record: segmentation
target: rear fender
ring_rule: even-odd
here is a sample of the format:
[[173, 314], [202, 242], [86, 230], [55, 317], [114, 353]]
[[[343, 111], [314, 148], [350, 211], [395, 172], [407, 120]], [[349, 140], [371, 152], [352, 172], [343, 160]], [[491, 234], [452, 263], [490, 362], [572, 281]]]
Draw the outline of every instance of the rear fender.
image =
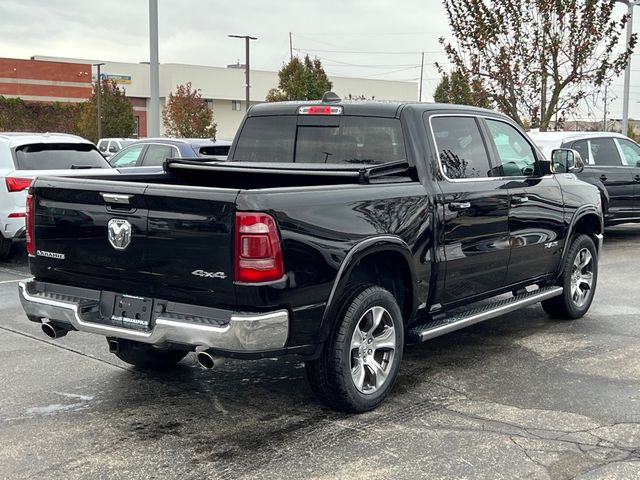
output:
[[341, 305], [345, 297], [349, 295], [348, 286], [349, 280], [355, 268], [361, 260], [370, 255], [382, 252], [392, 252], [401, 254], [405, 260], [410, 274], [410, 309], [412, 313], [416, 308], [416, 280], [412, 256], [408, 245], [399, 237], [391, 235], [381, 235], [363, 240], [357, 244], [349, 251], [341, 264], [336, 278], [333, 284], [325, 309], [320, 328], [321, 343], [326, 341], [335, 324]]

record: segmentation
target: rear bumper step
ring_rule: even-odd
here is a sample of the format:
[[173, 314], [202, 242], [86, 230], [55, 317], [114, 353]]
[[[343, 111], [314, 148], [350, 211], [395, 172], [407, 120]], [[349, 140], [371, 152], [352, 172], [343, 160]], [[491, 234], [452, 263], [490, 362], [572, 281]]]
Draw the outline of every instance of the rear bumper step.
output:
[[553, 287], [544, 287], [506, 299], [483, 305], [473, 309], [448, 317], [433, 320], [429, 322], [415, 327], [409, 331], [409, 340], [418, 342], [422, 342], [471, 325], [496, 317], [532, 304], [534, 304], [562, 294], [564, 288], [555, 286]]
[[289, 315], [287, 309], [266, 313], [249, 313], [235, 312], [192, 306], [197, 311], [210, 310], [217, 318], [207, 317], [202, 314], [192, 315], [173, 312], [163, 312], [154, 318], [152, 328], [148, 331], [119, 327], [107, 324], [99, 317], [100, 292], [83, 289], [76, 289], [81, 296], [75, 296], [69, 287], [60, 286], [60, 292], [55, 292], [55, 285], [45, 284], [47, 288], [38, 288], [42, 283], [33, 280], [19, 283], [20, 300], [28, 317], [54, 321], [58, 326], [69, 325], [70, 329], [107, 336], [126, 339], [159, 346], [171, 343], [231, 352], [246, 353], [265, 352], [284, 348], [288, 337], [289, 323]]

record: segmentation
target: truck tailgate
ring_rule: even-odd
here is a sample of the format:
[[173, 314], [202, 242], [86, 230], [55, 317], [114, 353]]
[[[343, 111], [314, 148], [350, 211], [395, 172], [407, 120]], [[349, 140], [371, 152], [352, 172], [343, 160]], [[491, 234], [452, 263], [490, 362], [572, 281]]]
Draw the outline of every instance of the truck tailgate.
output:
[[36, 258], [34, 274], [40, 278], [70, 285], [140, 296], [162, 298], [170, 301], [212, 306], [231, 305], [235, 303], [233, 279], [233, 248], [236, 190], [166, 185], [156, 186], [143, 183], [57, 178], [37, 180], [35, 184], [35, 240]]
[[233, 248], [235, 213], [235, 201], [239, 191], [228, 189], [162, 185], [152, 186], [144, 193], [148, 208], [148, 256], [156, 290], [156, 296], [182, 302], [208, 306], [230, 307], [235, 305]]
[[[37, 262], [37, 275], [81, 286], [89, 283], [98, 288], [108, 288], [113, 286], [113, 280], [118, 279], [124, 291], [135, 285], [148, 284], [151, 279], [148, 262], [147, 247], [147, 210], [143, 193], [147, 185], [93, 180], [77, 180], [57, 178], [37, 180], [35, 188], [36, 194], [35, 243]], [[130, 224], [129, 243], [125, 249], [117, 250], [110, 244], [108, 237], [108, 224], [114, 218]], [[126, 207], [106, 203], [104, 194], [116, 194], [128, 197], [129, 203]], [[119, 230], [120, 236], [126, 232]]]

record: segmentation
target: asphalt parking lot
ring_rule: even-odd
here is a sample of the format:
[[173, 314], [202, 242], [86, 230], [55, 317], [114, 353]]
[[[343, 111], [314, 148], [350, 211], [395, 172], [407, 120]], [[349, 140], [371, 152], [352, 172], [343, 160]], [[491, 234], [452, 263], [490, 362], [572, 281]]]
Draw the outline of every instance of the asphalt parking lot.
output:
[[215, 371], [202, 371], [191, 354], [176, 369], [159, 375], [132, 370], [108, 353], [105, 339], [77, 332], [54, 342], [45, 338], [36, 324], [26, 321], [17, 296], [17, 281], [29, 275], [25, 256], [17, 249], [12, 261], [0, 262], [0, 374], [2, 401], [0, 409], [0, 478], [273, 478], [356, 479], [425, 478], [640, 479], [640, 296], [637, 289], [640, 266], [640, 224], [607, 230], [600, 266], [600, 278], [594, 303], [587, 317], [571, 322], [550, 320], [537, 305], [416, 346], [407, 347], [396, 391], [380, 409], [363, 415], [343, 415], [325, 409], [314, 400], [305, 380], [303, 365], [293, 360], [229, 361]]

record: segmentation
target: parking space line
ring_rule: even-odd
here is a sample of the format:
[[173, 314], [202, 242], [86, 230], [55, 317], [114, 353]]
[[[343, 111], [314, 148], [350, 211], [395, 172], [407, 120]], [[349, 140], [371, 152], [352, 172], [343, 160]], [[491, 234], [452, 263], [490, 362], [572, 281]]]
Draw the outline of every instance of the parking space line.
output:
[[10, 280], [0, 281], [0, 284], [17, 283], [17, 282], [26, 281], [30, 279], [31, 277], [27, 278], [24, 278], [20, 279]]
[[4, 267], [0, 267], [0, 272], [5, 273], [7, 273], [21, 276], [29, 272], [27, 272], [16, 270], [9, 268]]

